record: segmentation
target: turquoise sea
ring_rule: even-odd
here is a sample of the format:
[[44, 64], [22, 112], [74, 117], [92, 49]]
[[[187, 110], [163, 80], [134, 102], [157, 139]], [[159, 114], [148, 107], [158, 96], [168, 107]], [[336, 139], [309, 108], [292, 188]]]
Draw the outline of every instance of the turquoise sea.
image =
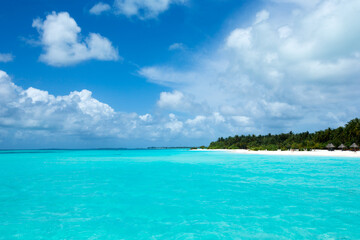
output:
[[180, 150], [44, 150], [0, 151], [0, 239], [72, 239], [76, 240], [87, 239], [360, 239], [360, 159], [348, 158], [242, 155], [232, 153]]

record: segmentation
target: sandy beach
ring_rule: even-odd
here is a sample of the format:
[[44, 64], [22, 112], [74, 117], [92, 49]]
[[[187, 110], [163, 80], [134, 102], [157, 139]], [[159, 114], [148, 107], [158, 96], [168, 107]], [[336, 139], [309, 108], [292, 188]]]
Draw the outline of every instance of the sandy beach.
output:
[[301, 151], [292, 150], [286, 151], [279, 151], [281, 150], [275, 151], [254, 151], [243, 149], [195, 149], [195, 151], [224, 151], [238, 154], [261, 155], [277, 155], [282, 156], [280, 155], [287, 156], [319, 156], [340, 157], [345, 157], [360, 158], [360, 151], [356, 152], [352, 151], [345, 151], [337, 150], [333, 151], [323, 150]]

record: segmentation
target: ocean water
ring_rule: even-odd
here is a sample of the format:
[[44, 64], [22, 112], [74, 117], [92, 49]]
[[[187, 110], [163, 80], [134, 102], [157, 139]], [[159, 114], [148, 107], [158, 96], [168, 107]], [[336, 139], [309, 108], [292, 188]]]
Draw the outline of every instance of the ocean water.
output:
[[31, 151], [0, 151], [0, 239], [74, 239], [78, 240], [85, 239], [360, 239], [360, 159], [342, 158], [244, 155], [221, 152], [206, 152], [183, 150], [85, 150], [76, 151], [55, 150]]

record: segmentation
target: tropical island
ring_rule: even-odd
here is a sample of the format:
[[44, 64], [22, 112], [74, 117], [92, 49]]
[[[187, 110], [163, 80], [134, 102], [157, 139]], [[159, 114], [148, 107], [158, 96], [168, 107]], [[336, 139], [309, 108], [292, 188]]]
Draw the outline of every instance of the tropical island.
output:
[[360, 142], [360, 119], [356, 118], [347, 123], [344, 127], [339, 127], [335, 129], [330, 128], [312, 133], [307, 132], [297, 133], [292, 132], [273, 135], [272, 134], [264, 135], [236, 135], [233, 137], [230, 136], [226, 138], [220, 137], [217, 141], [211, 142], [207, 149], [244, 149], [256, 151], [262, 150], [273, 151], [281, 150], [285, 151], [289, 150], [310, 151], [314, 149], [326, 149], [331, 150], [335, 149], [348, 150], [357, 150]]

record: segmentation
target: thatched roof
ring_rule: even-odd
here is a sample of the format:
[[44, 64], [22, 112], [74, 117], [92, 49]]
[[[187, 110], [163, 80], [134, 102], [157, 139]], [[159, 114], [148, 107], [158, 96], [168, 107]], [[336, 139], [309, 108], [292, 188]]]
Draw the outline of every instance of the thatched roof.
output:
[[330, 148], [334, 148], [335, 146], [331, 143], [330, 143], [325, 147]]
[[342, 143], [340, 146], [337, 147], [342, 149], [347, 147], [343, 144]]
[[349, 147], [354, 148], [358, 148], [359, 146], [355, 143], [354, 143]]

